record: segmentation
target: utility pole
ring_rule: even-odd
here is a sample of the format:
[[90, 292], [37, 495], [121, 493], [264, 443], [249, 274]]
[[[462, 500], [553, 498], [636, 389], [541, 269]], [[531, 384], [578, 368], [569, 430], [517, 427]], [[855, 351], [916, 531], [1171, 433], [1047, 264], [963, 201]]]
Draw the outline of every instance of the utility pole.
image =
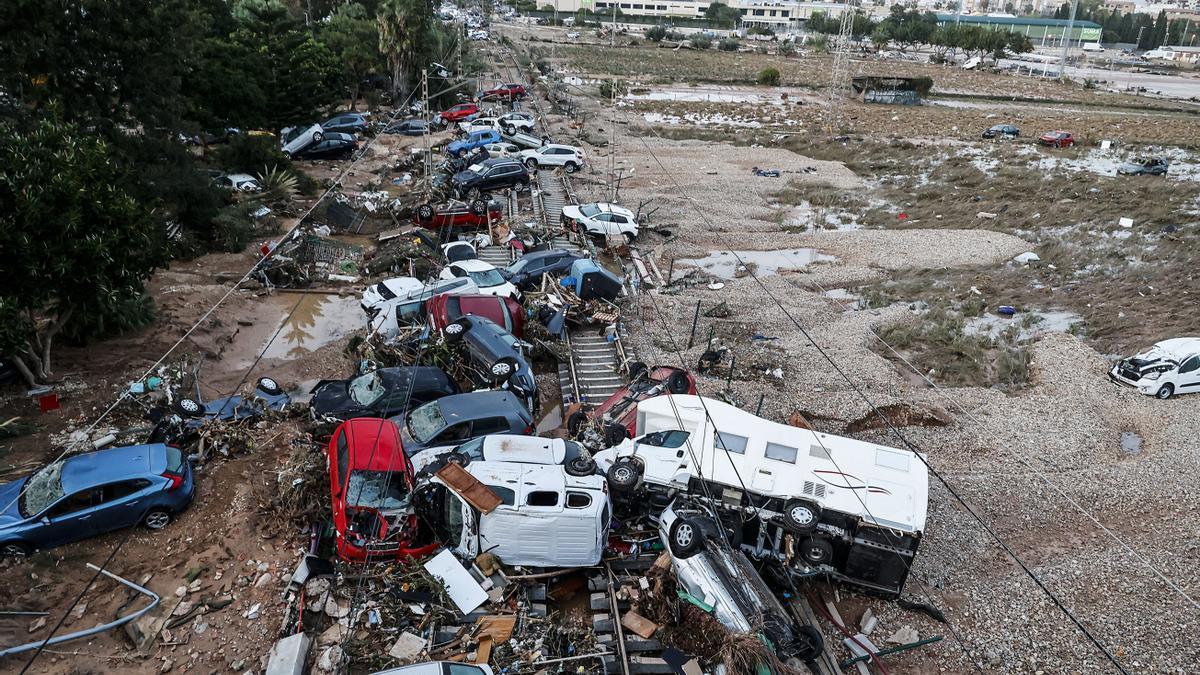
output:
[[616, 22], [617, 2], [612, 2], [612, 20], [610, 32], [610, 47], [615, 46]]
[[1062, 50], [1058, 74], [1060, 78], [1064, 76], [1071, 35], [1074, 25], [1078, 4], [1078, 0], [1072, 0], [1068, 23], [1064, 32]]
[[958, 0], [956, 12], [955, 17], [955, 25], [958, 26], [960, 22], [962, 13], [963, 4], [963, 0]]
[[[425, 148], [425, 179], [431, 181], [432, 171], [432, 160], [429, 139], [430, 130], [427, 122], [424, 127], [424, 132], [423, 136]], [[422, 116], [428, 118], [430, 111], [430, 106], [428, 88], [428, 66], [422, 70], [422, 93], [423, 103]]]

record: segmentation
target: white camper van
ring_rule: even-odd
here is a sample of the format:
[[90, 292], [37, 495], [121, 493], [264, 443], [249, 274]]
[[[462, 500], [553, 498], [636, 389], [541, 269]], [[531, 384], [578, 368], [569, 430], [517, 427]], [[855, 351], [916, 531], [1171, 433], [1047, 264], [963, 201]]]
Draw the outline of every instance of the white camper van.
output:
[[721, 401], [689, 395], [665, 395], [639, 403], [637, 427], [644, 434], [594, 455], [599, 469], [607, 474], [613, 492], [685, 493], [721, 511], [736, 511], [749, 516], [742, 530], [742, 548], [755, 557], [774, 557], [789, 563], [794, 558], [810, 568], [832, 567], [840, 578], [886, 593], [899, 594], [925, 525], [928, 494], [928, 474], [922, 459], [911, 452], [764, 420]]

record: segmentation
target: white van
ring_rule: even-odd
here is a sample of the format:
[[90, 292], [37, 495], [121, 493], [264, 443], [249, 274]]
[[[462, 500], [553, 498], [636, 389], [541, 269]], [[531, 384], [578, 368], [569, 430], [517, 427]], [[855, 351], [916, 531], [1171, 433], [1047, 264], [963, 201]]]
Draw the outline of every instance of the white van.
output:
[[488, 513], [481, 513], [442, 479], [435, 476], [419, 488], [416, 500], [419, 515], [432, 525], [435, 537], [461, 557], [471, 559], [485, 552], [493, 553], [503, 564], [537, 567], [586, 567], [598, 564], [607, 541], [612, 510], [605, 480], [599, 475], [571, 476], [562, 465], [480, 461], [470, 463], [464, 468], [468, 474], [488, 488], [500, 499], [500, 504]]
[[436, 295], [443, 294], [463, 295], [480, 293], [479, 288], [472, 279], [466, 277], [447, 280], [440, 279], [424, 282], [408, 277], [387, 280], [372, 286], [365, 291], [362, 303], [363, 308], [370, 318], [369, 325], [369, 334], [389, 342], [399, 335], [400, 327], [420, 323], [426, 316], [425, 302]]
[[637, 428], [644, 434], [593, 456], [614, 492], [686, 493], [716, 509], [750, 515], [743, 530], [743, 549], [755, 556], [792, 560], [791, 550], [801, 553], [795, 559], [812, 568], [833, 567], [838, 577], [887, 593], [899, 593], [925, 526], [928, 496], [928, 472], [921, 458], [911, 452], [764, 420], [721, 401], [689, 395], [665, 395], [639, 402]]
[[1145, 351], [1117, 362], [1109, 373], [1111, 380], [1116, 383], [1135, 388], [1141, 393], [1165, 400], [1175, 395], [1200, 391], [1200, 337], [1185, 337], [1161, 341]]

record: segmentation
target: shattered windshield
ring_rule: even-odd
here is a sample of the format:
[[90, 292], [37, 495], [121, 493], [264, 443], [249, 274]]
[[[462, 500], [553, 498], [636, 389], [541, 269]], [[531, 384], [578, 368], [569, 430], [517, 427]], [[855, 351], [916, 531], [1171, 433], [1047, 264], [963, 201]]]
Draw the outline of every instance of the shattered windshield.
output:
[[359, 405], [368, 406], [382, 397], [385, 392], [384, 384], [377, 371], [357, 377], [351, 381], [348, 388], [350, 397]]
[[493, 269], [468, 273], [471, 279], [481, 288], [489, 287], [504, 284], [505, 280], [498, 270]]
[[373, 508], [383, 510], [393, 510], [407, 508], [410, 496], [406, 476], [400, 472], [356, 470], [350, 472], [347, 488], [347, 506]]
[[63, 497], [64, 493], [61, 481], [63, 462], [59, 461], [42, 468], [31, 476], [25, 486], [19, 506], [23, 516], [28, 517], [38, 514]]
[[446, 422], [438, 404], [434, 401], [421, 406], [410, 413], [408, 420], [409, 431], [416, 440], [421, 443], [426, 443], [445, 427]]
[[385, 283], [381, 283], [376, 286], [376, 290], [383, 299], [388, 300], [392, 299], [397, 297], [395, 293], [390, 290]]

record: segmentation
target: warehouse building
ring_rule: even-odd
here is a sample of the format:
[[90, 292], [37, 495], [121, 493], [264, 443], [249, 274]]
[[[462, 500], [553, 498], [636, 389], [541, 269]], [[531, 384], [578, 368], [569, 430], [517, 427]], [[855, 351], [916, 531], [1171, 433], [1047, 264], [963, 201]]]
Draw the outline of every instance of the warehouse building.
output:
[[[1026, 35], [1035, 46], [1060, 45], [1070, 23], [1066, 20], [1022, 17], [1012, 17], [963, 15], [957, 18], [959, 25], [970, 25], [981, 26], [998, 30], [1008, 30]], [[1100, 24], [1089, 21], [1076, 20], [1071, 27], [1069, 37], [1070, 44], [1085, 42], [1100, 42], [1102, 28]], [[955, 24], [957, 16], [953, 14], [937, 14], [939, 25]]]

